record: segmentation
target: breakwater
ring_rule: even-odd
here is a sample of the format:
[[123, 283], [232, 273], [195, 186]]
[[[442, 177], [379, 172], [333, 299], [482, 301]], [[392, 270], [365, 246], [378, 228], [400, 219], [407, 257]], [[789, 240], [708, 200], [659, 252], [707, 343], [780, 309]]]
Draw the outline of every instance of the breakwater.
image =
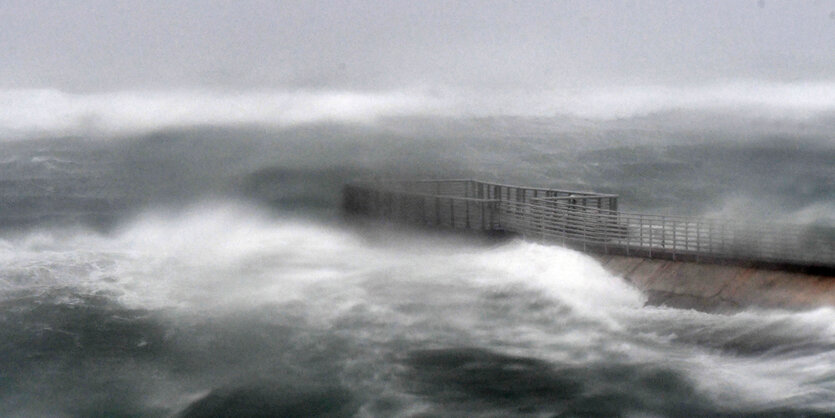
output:
[[[660, 302], [675, 305], [689, 297], [699, 300], [698, 305], [774, 305], [791, 297], [783, 295], [759, 300], [744, 296], [745, 290], [731, 294], [731, 289], [746, 289], [741, 283], [749, 282], [747, 293], [759, 292], [791, 276], [794, 283], [800, 283], [799, 277], [809, 279], [811, 283], [828, 280], [835, 274], [835, 232], [831, 228], [738, 222], [729, 220], [631, 213], [618, 210], [618, 195], [602, 193], [507, 185], [466, 179], [447, 180], [389, 181], [367, 181], [348, 184], [343, 191], [343, 206], [346, 213], [418, 226], [466, 231], [513, 233], [534, 240], [562, 245], [596, 255], [610, 271], [623, 277], [651, 294], [666, 295]], [[799, 298], [807, 305], [835, 304], [835, 299], [827, 297]], [[764, 276], [752, 273], [759, 271], [779, 271], [781, 275]], [[634, 269], [625, 269], [623, 259], [637, 264]], [[718, 281], [716, 289], [700, 285]], [[806, 292], [821, 291], [823, 287], [815, 285]]]
[[730, 311], [749, 306], [770, 308], [806, 309], [835, 305], [835, 278], [822, 273], [765, 268], [755, 263], [712, 264], [598, 254], [594, 256], [607, 271], [628, 281], [647, 295], [649, 304], [712, 311]]

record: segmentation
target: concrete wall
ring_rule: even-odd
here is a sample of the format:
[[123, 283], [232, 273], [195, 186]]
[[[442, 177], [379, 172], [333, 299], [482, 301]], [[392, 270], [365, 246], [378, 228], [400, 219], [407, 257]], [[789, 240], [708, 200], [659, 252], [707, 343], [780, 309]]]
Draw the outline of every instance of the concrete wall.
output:
[[697, 263], [621, 256], [594, 255], [608, 271], [627, 280], [649, 296], [648, 304], [712, 311], [730, 311], [749, 306], [794, 309], [807, 309], [825, 306], [835, 307], [835, 277], [733, 265], [701, 264]]

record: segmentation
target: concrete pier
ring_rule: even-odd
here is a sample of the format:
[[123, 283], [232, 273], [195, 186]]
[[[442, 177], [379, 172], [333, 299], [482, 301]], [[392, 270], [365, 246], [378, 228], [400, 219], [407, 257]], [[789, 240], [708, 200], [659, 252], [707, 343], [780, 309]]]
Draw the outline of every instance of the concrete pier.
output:
[[607, 271], [623, 278], [647, 294], [649, 304], [710, 311], [731, 311], [744, 307], [753, 306], [767, 308], [806, 309], [821, 307], [835, 307], [835, 277], [798, 271], [776, 270], [754, 266], [709, 264], [619, 256], [595, 255]]
[[595, 255], [609, 271], [622, 277], [647, 293], [651, 303], [713, 310], [749, 306], [800, 308], [835, 305], [835, 229], [788, 225], [742, 223], [725, 220], [629, 213], [618, 210], [618, 195], [509, 185], [471, 180], [456, 180], [374, 181], [352, 183], [344, 187], [344, 210], [350, 214], [424, 227], [522, 235], [527, 239], [558, 244]]

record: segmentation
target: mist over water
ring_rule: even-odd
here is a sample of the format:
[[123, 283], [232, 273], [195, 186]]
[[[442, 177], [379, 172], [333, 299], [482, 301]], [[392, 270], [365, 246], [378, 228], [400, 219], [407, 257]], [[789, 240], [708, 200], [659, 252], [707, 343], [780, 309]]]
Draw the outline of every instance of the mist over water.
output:
[[[54, 89], [0, 89], [0, 133], [5, 138], [66, 135], [104, 136], [147, 133], [162, 129], [209, 125], [229, 126], [254, 124], [275, 127], [288, 127], [317, 123], [355, 123], [369, 125], [385, 120], [420, 117], [445, 118], [487, 118], [491, 117], [556, 118], [582, 125], [595, 122], [649, 118], [656, 125], [672, 128], [692, 127], [693, 119], [722, 116], [769, 124], [767, 131], [774, 133], [775, 124], [801, 124], [805, 132], [825, 133], [835, 115], [835, 82], [825, 80], [763, 83], [740, 80], [687, 85], [667, 84], [646, 84], [602, 87], [593, 85], [570, 88], [501, 88], [431, 87], [418, 85], [393, 89], [264, 89], [234, 90], [218, 88], [113, 91], [72, 93]], [[757, 127], [753, 124], [739, 130], [746, 131]]]
[[622, 209], [832, 226], [835, 149], [824, 132], [830, 124], [822, 113], [807, 130], [795, 130], [805, 122], [769, 119], [774, 129], [745, 128], [754, 118], [732, 117], [708, 130], [681, 123], [707, 114], [671, 112], [626, 120], [501, 116], [470, 118], [410, 114], [359, 123], [330, 119], [286, 126], [256, 123], [256, 117], [237, 124], [169, 127], [143, 133], [130, 124], [113, 132], [49, 137], [30, 133], [3, 142], [0, 157], [0, 416], [209, 416], [263, 413], [276, 416], [691, 416], [695, 415], [776, 416], [828, 413], [835, 409], [835, 310], [797, 312], [752, 310], [726, 315], [645, 306], [646, 297], [584, 255], [563, 248], [520, 241], [487, 241], [392, 228], [349, 225], [339, 215], [341, 184], [358, 177], [458, 177], [620, 193]]
[[832, 409], [835, 330], [830, 309], [801, 313], [759, 312], [719, 315], [644, 306], [644, 296], [582, 254], [560, 248], [523, 242], [486, 243], [397, 231], [363, 231], [332, 223], [279, 216], [235, 202], [204, 202], [176, 212], [151, 211], [106, 234], [80, 229], [55, 229], [8, 236], [2, 241], [3, 369], [3, 415], [165, 415], [185, 411], [186, 415], [236, 414], [254, 407], [272, 414], [341, 416], [348, 415], [509, 415], [649, 413], [676, 416], [703, 414], [807, 413]]
[[8, 0], [0, 2], [0, 309], [0, 417], [154, 417], [279, 416], [283, 417], [830, 416], [835, 409], [835, 311], [748, 310], [723, 315], [644, 305], [649, 299], [584, 255], [560, 247], [513, 240], [500, 241], [346, 221], [339, 210], [342, 184], [355, 178], [469, 178], [512, 184], [617, 193], [622, 211], [725, 218], [740, 222], [788, 222], [835, 232], [835, 5], [827, 1], [589, 1], [527, 2], [182, 0], [141, 2]]

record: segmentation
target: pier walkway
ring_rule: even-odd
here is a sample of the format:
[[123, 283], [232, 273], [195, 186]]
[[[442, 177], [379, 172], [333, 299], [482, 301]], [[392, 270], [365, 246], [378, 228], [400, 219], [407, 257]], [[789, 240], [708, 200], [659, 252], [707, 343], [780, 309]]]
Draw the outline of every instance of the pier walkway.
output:
[[618, 211], [618, 195], [609, 194], [506, 185], [465, 179], [449, 180], [387, 181], [368, 181], [351, 183], [344, 187], [343, 204], [346, 213], [427, 227], [483, 231], [502, 231], [521, 235], [529, 239], [557, 243], [587, 252], [705, 263], [744, 263], [829, 272], [835, 271], [835, 229], [807, 226], [748, 223], [726, 220], [630, 213]]

